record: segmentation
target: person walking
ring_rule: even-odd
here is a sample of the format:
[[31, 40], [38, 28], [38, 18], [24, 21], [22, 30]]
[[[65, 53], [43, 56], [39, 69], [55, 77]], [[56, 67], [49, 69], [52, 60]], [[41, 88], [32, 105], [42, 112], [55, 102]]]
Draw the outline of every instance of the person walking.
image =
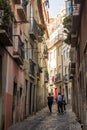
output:
[[63, 111], [67, 110], [66, 109], [66, 102], [64, 94], [62, 96], [62, 103]]
[[58, 107], [58, 112], [61, 113], [59, 112], [63, 113], [62, 101], [62, 97], [61, 93], [58, 93], [57, 103]]
[[55, 98], [57, 104], [58, 92], [58, 88], [56, 86], [55, 91]]
[[52, 107], [53, 101], [53, 97], [50, 92], [47, 98], [48, 100], [48, 107], [51, 114], [52, 111]]

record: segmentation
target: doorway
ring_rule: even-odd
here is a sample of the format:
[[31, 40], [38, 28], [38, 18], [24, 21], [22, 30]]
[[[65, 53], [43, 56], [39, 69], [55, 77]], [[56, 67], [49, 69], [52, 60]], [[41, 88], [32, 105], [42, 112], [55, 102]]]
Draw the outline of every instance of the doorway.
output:
[[35, 98], [36, 100], [35, 95], [35, 84], [33, 87], [33, 109], [32, 109], [34, 113], [35, 109]]
[[26, 87], [25, 94], [25, 116], [27, 116], [27, 98], [28, 94], [27, 96], [28, 86], [28, 80], [25, 80], [25, 89]]
[[30, 83], [30, 91], [29, 96], [30, 94], [29, 99], [29, 111], [30, 115], [32, 112], [32, 83]]
[[2, 129], [2, 56], [0, 54], [0, 129]]
[[17, 83], [14, 82], [13, 89], [13, 96], [12, 109], [12, 124], [15, 124], [16, 122], [16, 102], [17, 90]]

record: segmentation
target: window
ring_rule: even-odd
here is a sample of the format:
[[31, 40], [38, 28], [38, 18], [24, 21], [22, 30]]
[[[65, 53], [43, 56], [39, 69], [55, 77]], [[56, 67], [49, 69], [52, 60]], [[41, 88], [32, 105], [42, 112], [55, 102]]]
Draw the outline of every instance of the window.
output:
[[25, 94], [27, 98], [27, 94], [28, 84], [28, 80], [25, 80], [26, 89], [25, 93], [26, 92]]
[[67, 47], [66, 54], [66, 58], [69, 58], [69, 49]]
[[33, 8], [31, 3], [30, 6], [30, 18], [33, 18]]
[[28, 41], [26, 40], [24, 41], [25, 51], [25, 60], [28, 60]]
[[52, 59], [52, 52], [50, 52], [50, 62]]
[[30, 56], [30, 59], [33, 59], [33, 45], [30, 44], [30, 52], [29, 50], [30, 54], [29, 52]]
[[67, 66], [65, 66], [65, 76], [67, 73]]
[[58, 56], [62, 55], [61, 54], [61, 45], [58, 49]]
[[54, 60], [56, 57], [56, 48], [53, 53], [54, 57], [53, 55]]
[[63, 56], [64, 61], [65, 59], [65, 51], [64, 49]]

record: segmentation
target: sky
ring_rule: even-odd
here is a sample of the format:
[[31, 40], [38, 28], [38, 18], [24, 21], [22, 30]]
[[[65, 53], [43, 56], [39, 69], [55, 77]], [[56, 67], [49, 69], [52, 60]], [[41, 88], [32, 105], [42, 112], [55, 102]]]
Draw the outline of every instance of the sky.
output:
[[58, 13], [65, 5], [65, 0], [49, 0], [49, 16], [51, 17], [55, 17]]

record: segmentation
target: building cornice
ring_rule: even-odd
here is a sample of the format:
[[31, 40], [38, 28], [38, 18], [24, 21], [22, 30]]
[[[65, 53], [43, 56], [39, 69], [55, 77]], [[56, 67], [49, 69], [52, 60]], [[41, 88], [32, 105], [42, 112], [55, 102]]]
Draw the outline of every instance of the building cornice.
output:
[[41, 22], [42, 28], [43, 28], [47, 31], [46, 32], [48, 39], [49, 37], [47, 26], [44, 19], [43, 8], [43, 1], [41, 0], [37, 0], [38, 9]]

